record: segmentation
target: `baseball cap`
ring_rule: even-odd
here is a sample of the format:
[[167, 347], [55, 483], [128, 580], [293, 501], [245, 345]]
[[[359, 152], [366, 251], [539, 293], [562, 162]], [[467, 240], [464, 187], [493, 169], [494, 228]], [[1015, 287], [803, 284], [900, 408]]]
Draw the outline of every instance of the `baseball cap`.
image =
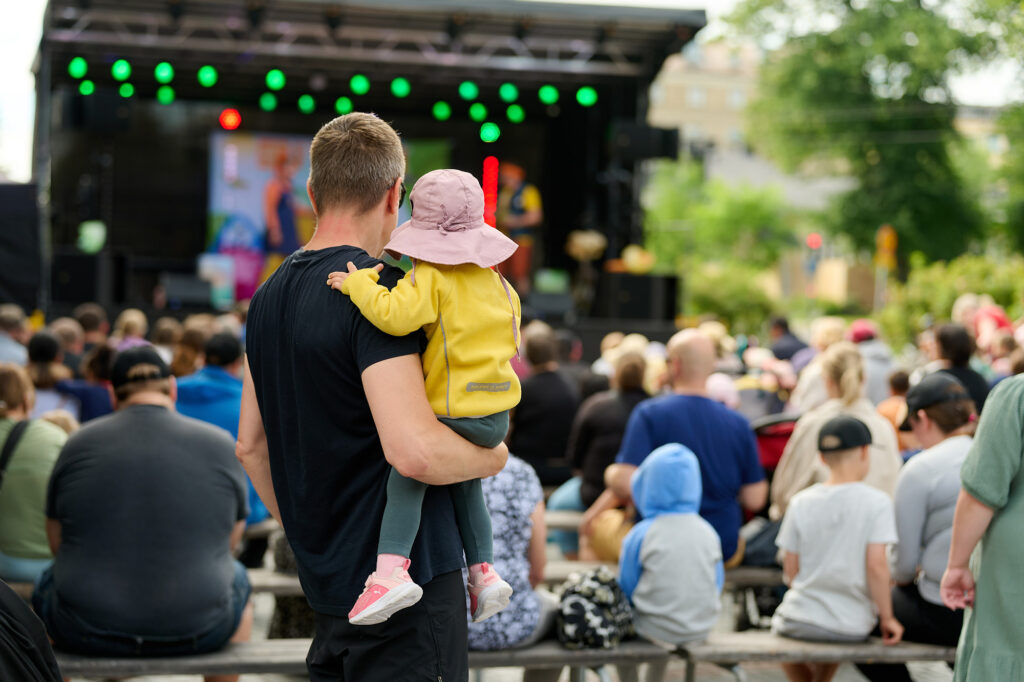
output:
[[951, 401], [965, 400], [971, 398], [963, 384], [955, 377], [945, 372], [940, 371], [926, 376], [908, 391], [906, 398], [906, 404], [907, 412], [899, 427], [900, 431], [911, 431], [910, 416], [925, 408], [938, 404]]
[[842, 415], [831, 419], [823, 425], [819, 433], [818, 442], [818, 448], [820, 452], [827, 453], [847, 450], [871, 444], [872, 440], [870, 429], [861, 421], [853, 417]]
[[116, 355], [112, 365], [110, 381], [115, 390], [128, 383], [161, 379], [171, 376], [171, 370], [152, 346], [140, 346], [121, 351]]
[[880, 334], [877, 326], [871, 319], [862, 318], [853, 321], [850, 326], [847, 332], [847, 339], [854, 343], [861, 343], [865, 341], [877, 338]]
[[204, 347], [205, 360], [207, 365], [222, 367], [230, 365], [241, 357], [243, 350], [240, 340], [232, 334], [224, 332], [213, 335], [206, 343]]

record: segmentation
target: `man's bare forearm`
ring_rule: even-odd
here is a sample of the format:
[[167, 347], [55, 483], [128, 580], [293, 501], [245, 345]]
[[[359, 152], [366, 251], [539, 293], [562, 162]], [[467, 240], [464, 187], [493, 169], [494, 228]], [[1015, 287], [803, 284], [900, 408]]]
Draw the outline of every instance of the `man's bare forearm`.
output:
[[398, 467], [399, 473], [429, 485], [444, 485], [493, 476], [502, 470], [507, 460], [508, 450], [504, 443], [495, 448], [485, 448], [474, 444], [466, 440], [447, 427], [438, 422], [435, 428], [430, 429], [421, 442], [422, 450], [412, 460], [414, 464], [405, 471]]

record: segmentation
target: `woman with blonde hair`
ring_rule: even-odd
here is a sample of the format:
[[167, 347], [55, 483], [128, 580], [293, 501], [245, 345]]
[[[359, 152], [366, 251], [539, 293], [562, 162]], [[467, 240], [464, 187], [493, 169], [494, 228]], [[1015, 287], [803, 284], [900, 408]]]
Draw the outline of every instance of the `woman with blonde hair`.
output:
[[828, 398], [826, 402], [801, 416], [781, 458], [772, 483], [770, 516], [774, 521], [782, 518], [791, 499], [796, 493], [814, 484], [828, 479], [828, 470], [818, 455], [817, 441], [820, 429], [829, 420], [840, 415], [855, 417], [868, 426], [872, 436], [872, 443], [869, 448], [870, 468], [864, 482], [892, 496], [902, 462], [895, 431], [890, 422], [877, 413], [873, 404], [864, 397], [865, 372], [862, 356], [854, 344], [845, 341], [833, 344], [820, 356], [822, 374]]
[[0, 484], [0, 578], [7, 581], [33, 582], [52, 561], [45, 529], [46, 522], [45, 505], [48, 481], [67, 436], [59, 427], [42, 420], [29, 420], [35, 401], [35, 391], [26, 370], [12, 363], [0, 363], [0, 452], [6, 451], [3, 480]]
[[122, 311], [115, 321], [114, 330], [111, 336], [114, 347], [119, 351], [142, 345], [149, 345], [146, 336], [148, 332], [148, 319], [144, 312], [135, 308], [130, 308]]
[[794, 413], [808, 412], [829, 400], [823, 380], [821, 362], [823, 353], [834, 344], [843, 340], [846, 330], [846, 323], [842, 318], [829, 316], [815, 319], [811, 326], [810, 347], [797, 355], [808, 353], [812, 358], [799, 367], [794, 356], [794, 367], [800, 376], [796, 387], [790, 397], [788, 409]]

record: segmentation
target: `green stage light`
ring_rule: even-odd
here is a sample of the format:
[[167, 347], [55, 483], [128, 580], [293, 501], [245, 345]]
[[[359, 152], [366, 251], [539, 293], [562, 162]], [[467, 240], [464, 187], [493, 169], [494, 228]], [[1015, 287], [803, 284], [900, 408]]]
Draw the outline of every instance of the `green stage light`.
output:
[[127, 60], [119, 59], [114, 62], [111, 68], [111, 73], [114, 79], [120, 81], [125, 81], [130, 77], [132, 69], [130, 64]]
[[518, 89], [513, 83], [504, 83], [499, 88], [499, 96], [504, 102], [509, 103], [515, 102], [517, 100], [519, 93]]
[[154, 69], [154, 77], [157, 82], [163, 84], [168, 84], [174, 79], [174, 68], [169, 62], [160, 62]]
[[131, 98], [134, 94], [134, 86], [130, 83], [123, 83], [119, 88], [119, 93], [121, 97], [126, 98]]
[[476, 99], [479, 94], [479, 88], [473, 81], [464, 81], [459, 85], [458, 90], [460, 96], [463, 100], [470, 101]]
[[173, 102], [175, 98], [175, 90], [170, 86], [165, 85], [158, 88], [156, 96], [157, 100], [162, 104], [169, 104]]
[[80, 57], [75, 57], [68, 63], [68, 73], [72, 78], [79, 79], [85, 76], [88, 69], [88, 65], [85, 59], [79, 56]]
[[197, 75], [198, 82], [204, 87], [208, 88], [214, 86], [218, 79], [218, 72], [213, 66], [205, 65], [198, 70]]
[[576, 96], [577, 101], [581, 106], [588, 107], [594, 106], [598, 100], [598, 93], [593, 87], [585, 86], [578, 89]]
[[369, 92], [371, 85], [370, 81], [364, 74], [356, 74], [351, 77], [349, 85], [352, 92], [357, 95], [364, 95]]
[[394, 96], [398, 98], [406, 98], [411, 92], [411, 86], [408, 80], [402, 77], [398, 77], [391, 81], [391, 91]]
[[499, 127], [494, 122], [485, 122], [480, 129], [480, 137], [483, 142], [490, 143], [497, 141], [499, 139], [501, 132]]
[[543, 85], [538, 92], [538, 96], [541, 102], [546, 105], [552, 105], [558, 102], [559, 98], [559, 92], [554, 86], [548, 85]]
[[350, 113], [354, 110], [354, 105], [350, 98], [343, 96], [337, 99], [335, 103], [335, 109], [339, 115], [344, 115]]
[[280, 91], [285, 85], [286, 80], [284, 73], [278, 69], [273, 69], [268, 71], [265, 78], [266, 85], [271, 90]]
[[85, 96], [92, 95], [95, 91], [95, 87], [94, 83], [90, 80], [82, 80], [79, 85], [79, 90], [80, 94]]
[[434, 118], [439, 121], [445, 121], [449, 120], [452, 114], [451, 106], [446, 101], [437, 101], [432, 108], [432, 113]]
[[315, 109], [315, 101], [313, 97], [307, 94], [299, 96], [297, 104], [300, 111], [306, 114], [311, 114]]
[[278, 103], [277, 98], [273, 93], [265, 92], [259, 97], [259, 105], [261, 110], [269, 112], [275, 110]]
[[525, 113], [523, 109], [520, 105], [514, 104], [508, 107], [506, 112], [508, 120], [514, 123], [522, 123], [525, 119]]
[[471, 105], [469, 109], [469, 115], [472, 120], [478, 122], [484, 121], [487, 117], [488, 112], [486, 106], [483, 104], [478, 102]]

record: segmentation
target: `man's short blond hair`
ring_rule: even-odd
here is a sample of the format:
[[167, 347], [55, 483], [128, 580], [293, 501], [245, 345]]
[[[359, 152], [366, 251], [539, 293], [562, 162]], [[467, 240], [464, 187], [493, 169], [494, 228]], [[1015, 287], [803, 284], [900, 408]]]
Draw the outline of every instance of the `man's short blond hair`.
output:
[[405, 176], [405, 155], [398, 135], [392, 127], [373, 114], [355, 112], [336, 118], [323, 126], [314, 137], [310, 149], [310, 189], [318, 213], [333, 209], [355, 210], [359, 214], [365, 213], [381, 202], [387, 192], [397, 180]]

